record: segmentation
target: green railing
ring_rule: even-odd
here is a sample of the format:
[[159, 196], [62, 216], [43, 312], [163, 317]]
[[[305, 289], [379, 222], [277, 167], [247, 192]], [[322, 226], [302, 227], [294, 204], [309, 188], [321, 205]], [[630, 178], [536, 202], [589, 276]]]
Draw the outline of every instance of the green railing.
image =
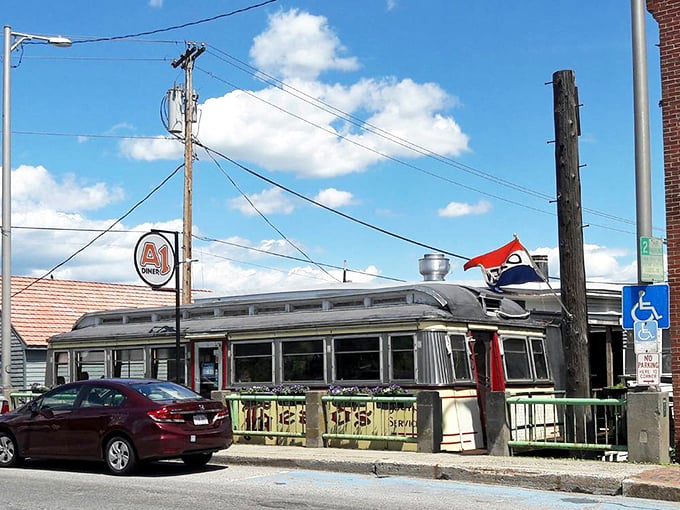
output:
[[40, 396], [43, 393], [39, 393], [30, 391], [18, 391], [14, 392], [11, 392], [10, 395], [11, 409], [16, 409], [36, 398]]
[[350, 440], [361, 441], [394, 441], [406, 443], [418, 443], [416, 396], [357, 396], [329, 395], [321, 397], [325, 407], [326, 427], [326, 432], [322, 434], [324, 439]]
[[575, 450], [616, 451], [627, 451], [625, 399], [563, 398], [553, 397], [531, 397], [517, 396], [507, 398], [511, 438], [507, 446], [516, 449], [549, 448]]
[[306, 395], [242, 394], [235, 393], [223, 396], [230, 405], [233, 434], [247, 436], [262, 436], [304, 438], [306, 433], [304, 416]]
[[[400, 441], [406, 443], [414, 443], [418, 442], [416, 396], [348, 396], [326, 395], [321, 398], [323, 406], [324, 427], [325, 431], [322, 435], [324, 440], [385, 441]], [[233, 433], [242, 437], [257, 436], [288, 438], [306, 438], [306, 395], [244, 394], [232, 393], [223, 396], [231, 411]]]

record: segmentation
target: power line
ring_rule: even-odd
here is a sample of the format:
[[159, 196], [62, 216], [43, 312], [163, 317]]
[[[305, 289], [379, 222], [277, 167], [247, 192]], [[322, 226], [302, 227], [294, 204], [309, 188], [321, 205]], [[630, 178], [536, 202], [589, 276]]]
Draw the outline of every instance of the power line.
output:
[[[365, 131], [370, 132], [405, 148], [476, 176], [529, 195], [546, 200], [550, 202], [554, 201], [554, 196], [549, 195], [501, 178], [462, 163], [412, 142], [380, 128], [362, 119], [340, 109], [260, 70], [225, 52], [211, 46], [211, 48], [239, 64], [237, 65], [209, 50], [208, 53], [263, 82], [328, 113], [338, 116]], [[583, 207], [584, 211], [594, 215], [628, 224], [635, 225], [634, 221], [597, 210]], [[447, 180], [436, 174], [425, 172], [432, 176]], [[242, 90], [232, 84], [224, 82], [236, 89]], [[207, 72], [212, 78], [219, 79], [211, 73]], [[495, 198], [502, 199], [502, 197], [491, 195]], [[485, 192], [471, 188], [480, 193]], [[510, 202], [516, 205], [522, 205], [515, 202]], [[633, 233], [628, 231], [620, 231], [626, 233]], [[454, 184], [460, 184], [450, 180]], [[263, 101], [273, 106], [273, 104]]]
[[[249, 250], [272, 256], [299, 262], [308, 262], [310, 260], [269, 251], [253, 247], [246, 246], [231, 242], [203, 236], [195, 235], [193, 237], [199, 240], [232, 246]], [[347, 271], [354, 273], [377, 278], [400, 282], [404, 282], [406, 280], [381, 275], [353, 269], [347, 269]], [[347, 268], [344, 267], [313, 261], [311, 262], [318, 266], [323, 266], [328, 268], [342, 270]], [[229, 260], [235, 260], [221, 256], [217, 256]], [[246, 263], [248, 262], [236, 261], [242, 263]], [[267, 268], [271, 270], [275, 268]], [[218, 255], [212, 254], [210, 254], [216, 256]]]
[[241, 189], [231, 176], [226, 173], [219, 163], [214, 157], [212, 153], [208, 152], [208, 154], [216, 165], [234, 187], [249, 204], [268, 225], [274, 230], [291, 246], [305, 257], [309, 262], [314, 264], [330, 277], [339, 282], [340, 280], [336, 277], [332, 275], [321, 265], [317, 264], [300, 248], [295, 244], [263, 214], [257, 206], [252, 201]]
[[469, 257], [467, 257], [423, 243], [414, 240], [387, 230], [364, 221], [320, 203], [301, 194], [241, 164], [220, 152], [209, 147], [196, 140], [196, 144], [204, 149], [217, 155], [250, 174], [286, 192], [344, 218], [387, 235], [415, 245], [449, 255], [453, 257], [469, 261]]
[[99, 239], [111, 230], [114, 226], [122, 221], [147, 200], [173, 177], [184, 165], [183, 163], [177, 167], [159, 184], [144, 197], [139, 201], [122, 216], [115, 221], [106, 229], [96, 236], [82, 247], [77, 250], [71, 255], [48, 271], [42, 276], [33, 280], [31, 283], [13, 294], [13, 297], [23, 292], [48, 276], [54, 271], [67, 263], [93, 244]]
[[[317, 266], [322, 266], [327, 268], [341, 270], [346, 268], [339, 266], [321, 262], [307, 258], [302, 258], [248, 246], [241, 244], [201, 235], [192, 234], [192, 237], [203, 242], [211, 242], [260, 253], [266, 255], [299, 262], [309, 262]], [[15, 226], [11, 226], [13, 230], [21, 229], [26, 230], [48, 231], [59, 232], [91, 232], [107, 234], [126, 234], [135, 233], [142, 234], [147, 233], [147, 230], [135, 230], [123, 229], [111, 230], [111, 228], [105, 229], [62, 227]], [[400, 282], [404, 282], [406, 280], [367, 272], [356, 269], [347, 269], [347, 271], [354, 273], [377, 278]], [[250, 262], [218, 255], [214, 253], [206, 252], [209, 255], [217, 258], [221, 258], [242, 264], [246, 264], [257, 265]], [[286, 271], [267, 266], [258, 266], [268, 269], [285, 272]]]
[[[219, 80], [237, 90], [282, 112], [340, 139], [373, 153], [383, 158], [446, 182], [500, 201], [539, 213], [552, 216], [557, 216], [554, 212], [548, 211], [506, 198], [506, 197], [485, 191], [462, 183], [422, 168], [414, 164], [389, 155], [374, 148], [365, 145], [333, 130], [311, 121], [299, 115], [266, 100], [246, 90], [241, 89], [232, 83], [216, 76], [212, 73], [197, 66], [196, 69], [200, 70], [215, 79]], [[609, 225], [602, 225], [591, 221], [590, 225], [612, 231], [616, 231], [627, 234], [634, 234], [634, 232], [613, 227]]]
[[102, 37], [87, 39], [73, 40], [73, 44], [91, 43], [98, 42], [104, 42], [127, 39], [156, 34], [198, 25], [206, 23], [245, 12], [254, 9], [258, 8], [277, 1], [278, 0], [266, 0], [266, 1], [239, 9], [226, 13], [195, 21], [158, 29], [131, 34], [107, 37]]

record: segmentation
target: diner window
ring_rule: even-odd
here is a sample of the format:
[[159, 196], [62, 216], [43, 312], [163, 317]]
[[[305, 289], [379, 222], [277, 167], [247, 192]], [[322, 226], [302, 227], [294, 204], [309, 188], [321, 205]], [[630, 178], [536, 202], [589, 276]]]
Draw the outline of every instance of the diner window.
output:
[[414, 335], [395, 335], [390, 337], [391, 379], [396, 380], [415, 380], [415, 366], [414, 339]]
[[55, 366], [55, 384], [58, 385], [70, 382], [69, 357], [69, 352], [57, 352], [54, 354]]
[[454, 379], [457, 381], [471, 381], [470, 361], [466, 346], [466, 336], [462, 335], [449, 335], [450, 352], [454, 374]]
[[[185, 358], [185, 350], [182, 346], [180, 349], [180, 358], [179, 367], [177, 367], [176, 352], [176, 348], [160, 348], [152, 349], [152, 362], [151, 366], [152, 372], [151, 377], [156, 379], [177, 382], [184, 385], [186, 381]], [[176, 378], [179, 374], [179, 380]]]
[[102, 350], [85, 350], [85, 351], [76, 351], [76, 372], [77, 380], [83, 380], [88, 379], [101, 378], [106, 376], [105, 360], [104, 351]]
[[145, 370], [144, 353], [143, 349], [122, 349], [113, 351], [113, 377], [118, 378], [145, 378]]
[[259, 342], [257, 343], [248, 343], [232, 344], [232, 351], [234, 368], [233, 373], [234, 383], [271, 383], [273, 380], [273, 365], [272, 342]]
[[504, 360], [507, 380], [532, 380], [526, 339], [522, 337], [507, 337], [503, 339]]
[[353, 338], [334, 338], [335, 369], [335, 380], [340, 381], [380, 381], [380, 341], [379, 337], [355, 337]]
[[534, 363], [535, 375], [537, 380], [548, 380], [550, 376], [548, 369], [548, 365], [545, 350], [544, 341], [540, 338], [532, 338], [531, 341], [532, 354]]
[[283, 368], [282, 380], [286, 382], [307, 381], [324, 381], [324, 347], [323, 340], [317, 340], [293, 341], [286, 341], [281, 343]]

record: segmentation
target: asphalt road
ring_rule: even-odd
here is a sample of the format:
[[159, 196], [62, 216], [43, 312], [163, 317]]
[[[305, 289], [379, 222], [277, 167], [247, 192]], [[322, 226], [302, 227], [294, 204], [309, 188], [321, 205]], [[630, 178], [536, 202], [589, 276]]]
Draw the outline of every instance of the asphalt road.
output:
[[102, 464], [50, 462], [31, 462], [25, 468], [0, 470], [0, 507], [6, 510], [42, 510], [79, 509], [112, 510], [136, 508], [148, 510], [229, 508], [234, 509], [331, 509], [422, 510], [447, 509], [484, 510], [500, 508], [516, 510], [561, 509], [636, 510], [676, 510], [678, 504], [631, 498], [537, 491], [519, 488], [459, 483], [445, 480], [433, 480], [375, 476], [236, 465], [232, 466], [209, 465], [198, 471], [188, 470], [181, 462], [152, 463], [133, 476], [117, 477], [109, 475]]

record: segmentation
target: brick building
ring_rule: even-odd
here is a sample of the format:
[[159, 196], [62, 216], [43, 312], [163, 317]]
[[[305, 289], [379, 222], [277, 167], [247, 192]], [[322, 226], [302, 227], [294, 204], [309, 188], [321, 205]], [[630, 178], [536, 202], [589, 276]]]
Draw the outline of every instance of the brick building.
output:
[[680, 389], [680, 291], [680, 220], [680, 0], [647, 0], [647, 8], [659, 25], [659, 35], [664, 156], [665, 195], [668, 263], [668, 281], [670, 288], [670, 321], [673, 392], [676, 397], [674, 432], [676, 452], [680, 450]]

